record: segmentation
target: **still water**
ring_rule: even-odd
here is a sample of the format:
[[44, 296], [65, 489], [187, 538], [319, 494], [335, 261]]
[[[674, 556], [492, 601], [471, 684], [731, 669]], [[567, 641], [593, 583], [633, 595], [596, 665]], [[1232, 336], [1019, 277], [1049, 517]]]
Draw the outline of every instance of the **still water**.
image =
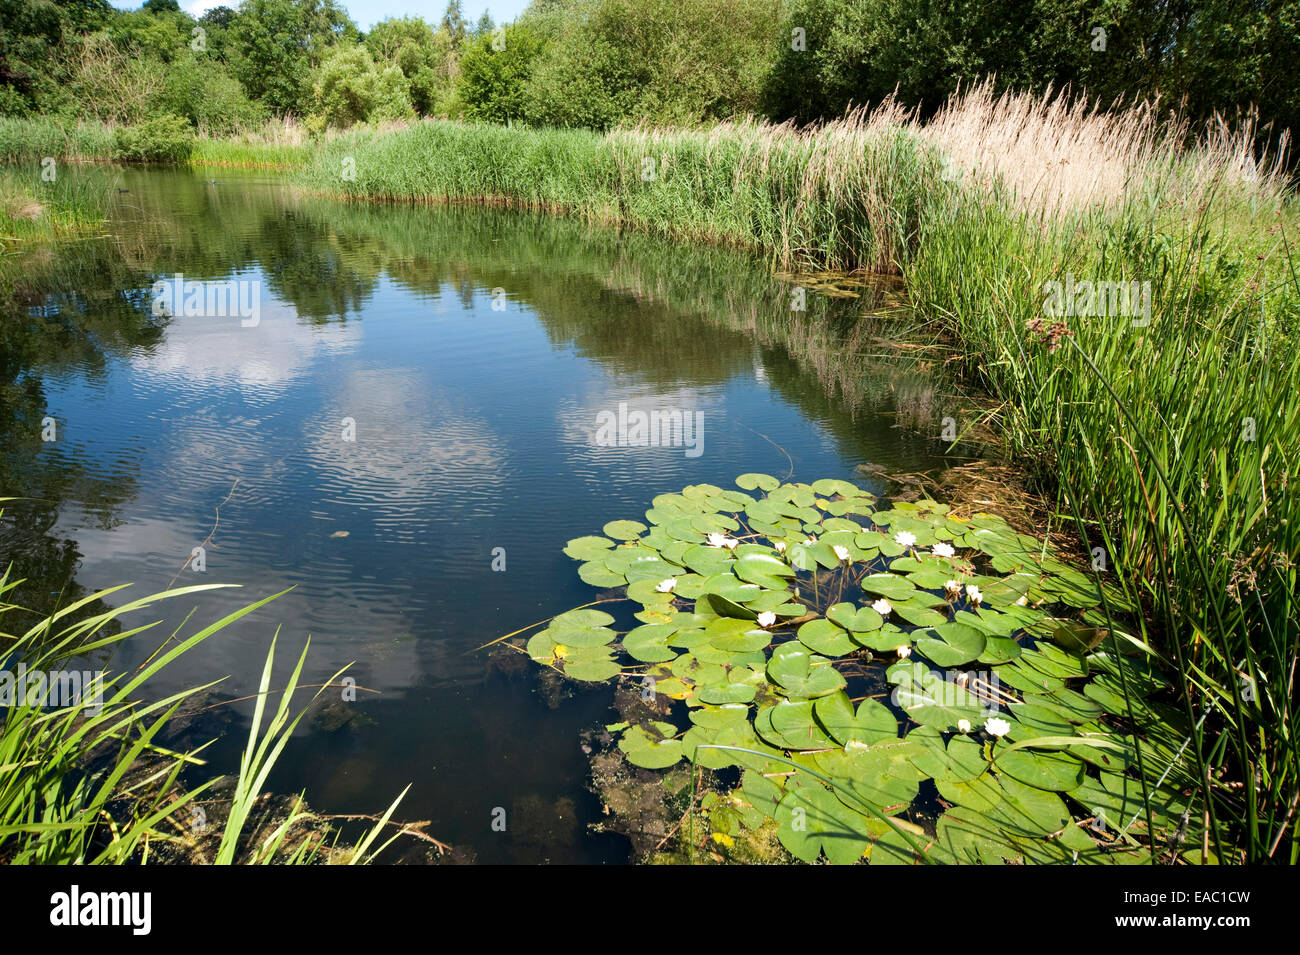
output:
[[[939, 465], [943, 445], [900, 424], [923, 417], [932, 386], [894, 360], [871, 357], [881, 290], [852, 299], [809, 293], [805, 311], [792, 310], [792, 286], [751, 257], [572, 222], [485, 209], [342, 205], [303, 196], [268, 176], [135, 170], [119, 172], [107, 238], [71, 243], [11, 262], [0, 365], [0, 493], [41, 499], [9, 507], [0, 523], [0, 560], [13, 561], [28, 603], [47, 609], [76, 595], [127, 582], [138, 596], [182, 583], [237, 583], [240, 587], [175, 600], [131, 619], [162, 624], [119, 648], [109, 667], [136, 667], [190, 614], [187, 633], [257, 598], [293, 589], [181, 658], [154, 693], [226, 677], [203, 705], [254, 693], [271, 639], [278, 633], [276, 686], [311, 638], [303, 683], [322, 683], [347, 663], [358, 687], [356, 704], [317, 706], [300, 727], [269, 783], [277, 792], [305, 791], [312, 808], [329, 813], [379, 813], [410, 783], [399, 817], [432, 821], [429, 832], [483, 862], [624, 862], [629, 852], [620, 837], [588, 833], [601, 810], [585, 787], [589, 768], [578, 734], [612, 718], [610, 688], [583, 686], [557, 705], [538, 689], [537, 667], [497, 667], [475, 646], [596, 597], [560, 548], [615, 518], [640, 518], [654, 496], [703, 481], [729, 487], [736, 475], [754, 470], [796, 480], [862, 477], [860, 464], [913, 473]], [[154, 314], [154, 281], [179, 275], [191, 282], [235, 281], [257, 297], [257, 316]], [[679, 410], [702, 425], [692, 447], [618, 447], [597, 440], [600, 420], [629, 411]], [[250, 714], [247, 701], [207, 709], [189, 728], [188, 743], [214, 738], [211, 771], [235, 768]], [[504, 834], [490, 827], [497, 806], [513, 821]], [[57, 439], [40, 438], [52, 417]], [[190, 556], [203, 545], [202, 571]]]

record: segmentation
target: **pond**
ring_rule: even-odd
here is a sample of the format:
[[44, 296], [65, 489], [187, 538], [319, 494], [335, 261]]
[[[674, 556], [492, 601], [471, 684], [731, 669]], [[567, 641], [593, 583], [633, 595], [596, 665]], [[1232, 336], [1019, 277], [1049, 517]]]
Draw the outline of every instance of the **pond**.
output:
[[[874, 355], [891, 322], [872, 315], [897, 304], [886, 288], [859, 289], [860, 297], [809, 293], [801, 311], [794, 286], [748, 255], [495, 209], [342, 205], [301, 195], [271, 174], [129, 170], [118, 173], [107, 237], [68, 243], [3, 265], [11, 271], [0, 376], [0, 493], [40, 499], [8, 507], [0, 526], [0, 559], [13, 562], [28, 604], [45, 610], [74, 596], [129, 581], [138, 595], [192, 582], [240, 584], [148, 612], [163, 625], [128, 642], [109, 666], [136, 667], [189, 615], [189, 631], [257, 598], [293, 589], [184, 657], [155, 692], [226, 677], [204, 706], [255, 692], [269, 643], [278, 628], [277, 686], [310, 636], [304, 683], [319, 684], [350, 662], [358, 701], [317, 707], [300, 728], [269, 783], [327, 813], [380, 813], [407, 784], [413, 785], [397, 816], [432, 821], [429, 832], [481, 862], [625, 862], [629, 847], [618, 837], [589, 833], [601, 810], [585, 787], [589, 767], [579, 734], [609, 719], [610, 687], [539, 685], [537, 666], [510, 667], [476, 646], [594, 598], [562, 551], [566, 541], [643, 512], [656, 495], [702, 481], [730, 487], [736, 474], [759, 471], [799, 480], [845, 478], [881, 492], [859, 467], [915, 473], [943, 463], [933, 385], [902, 361]], [[191, 742], [217, 737], [209, 768], [230, 772], [245, 738], [250, 704], [239, 700], [195, 716]], [[156, 293], [159, 279], [239, 292], [225, 312]], [[638, 442], [638, 412], [665, 425], [655, 447]], [[497, 806], [512, 820], [505, 834], [491, 828]]]

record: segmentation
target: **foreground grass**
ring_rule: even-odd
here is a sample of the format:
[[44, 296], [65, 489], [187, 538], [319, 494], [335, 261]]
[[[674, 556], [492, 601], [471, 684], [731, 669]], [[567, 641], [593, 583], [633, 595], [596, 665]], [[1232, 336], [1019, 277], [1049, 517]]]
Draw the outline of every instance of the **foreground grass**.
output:
[[[43, 682], [35, 693], [15, 691], [0, 729], [0, 860], [7, 864], [122, 864], [203, 857], [191, 833], [192, 809], [202, 795], [210, 799], [219, 776], [188, 790], [181, 782], [182, 769], [203, 764], [196, 751], [181, 754], [159, 745], [158, 739], [181, 706], [210, 685], [185, 690], [157, 700], [146, 700], [151, 679], [209, 637], [270, 601], [272, 596], [241, 609], [186, 638], [171, 637], [134, 673], [105, 674], [100, 694], [82, 693], [76, 700], [50, 699], [51, 687]], [[307, 653], [305, 648], [276, 705], [268, 706], [274, 640], [262, 674], [246, 749], [219, 827], [207, 840], [217, 864], [254, 863], [369, 862], [393, 839], [375, 846], [401, 796], [355, 845], [340, 844], [339, 835], [294, 800], [279, 818], [262, 820], [251, 837], [267, 777], [303, 714], [289, 711]], [[186, 587], [132, 600], [115, 609], [98, 613], [91, 607], [120, 588], [88, 596], [24, 629], [9, 633], [11, 621], [26, 614], [8, 599], [20, 582], [0, 574], [0, 670], [52, 673], [85, 672], [97, 653], [151, 629], [151, 625], [113, 631], [128, 613], [212, 587]]]

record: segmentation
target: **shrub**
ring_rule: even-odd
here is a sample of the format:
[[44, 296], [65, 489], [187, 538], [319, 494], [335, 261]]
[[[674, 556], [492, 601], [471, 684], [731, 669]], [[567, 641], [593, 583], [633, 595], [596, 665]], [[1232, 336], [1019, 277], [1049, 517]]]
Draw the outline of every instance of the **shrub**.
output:
[[526, 91], [533, 64], [545, 45], [545, 40], [525, 23], [518, 23], [504, 28], [499, 34], [485, 34], [466, 47], [461, 60], [457, 88], [458, 105], [466, 117], [502, 123], [526, 118]]
[[381, 120], [413, 118], [415, 114], [407, 89], [407, 82], [400, 69], [393, 65], [379, 71], [364, 45], [338, 48], [322, 65], [316, 75], [314, 87], [315, 100], [318, 112], [328, 125], [343, 128], [372, 119]]
[[136, 126], [119, 127], [114, 133], [114, 159], [132, 162], [181, 162], [189, 158], [193, 148], [193, 134], [191, 126], [184, 118], [170, 114], [164, 114], [150, 119]]

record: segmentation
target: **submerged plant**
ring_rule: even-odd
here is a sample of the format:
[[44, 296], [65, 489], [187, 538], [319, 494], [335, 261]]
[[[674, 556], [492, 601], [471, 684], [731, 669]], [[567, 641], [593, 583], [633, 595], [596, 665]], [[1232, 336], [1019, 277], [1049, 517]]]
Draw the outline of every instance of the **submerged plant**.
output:
[[744, 474], [733, 491], [702, 483], [656, 497], [645, 521], [620, 520], [566, 545], [582, 579], [638, 605], [631, 630], [615, 631], [615, 616], [589, 606], [560, 614], [526, 643], [529, 657], [578, 681], [639, 680], [643, 700], [666, 701], [652, 719], [610, 725], [628, 762], [647, 769], [667, 769], [684, 761], [739, 777], [717, 829], [692, 838], [725, 847], [738, 823], [754, 830], [774, 821], [783, 847], [800, 860], [963, 863], [1056, 862], [1118, 863], [1201, 858], [1181, 844], [1200, 837], [1190, 795], [1195, 789], [1181, 712], [1166, 702], [1169, 685], [1137, 642], [1118, 630], [1113, 614], [1132, 609], [1122, 596], [1061, 561], [1047, 542], [1015, 532], [1000, 517], [958, 514], [931, 499], [879, 508], [875, 496], [843, 480], [787, 484], [763, 474]]

